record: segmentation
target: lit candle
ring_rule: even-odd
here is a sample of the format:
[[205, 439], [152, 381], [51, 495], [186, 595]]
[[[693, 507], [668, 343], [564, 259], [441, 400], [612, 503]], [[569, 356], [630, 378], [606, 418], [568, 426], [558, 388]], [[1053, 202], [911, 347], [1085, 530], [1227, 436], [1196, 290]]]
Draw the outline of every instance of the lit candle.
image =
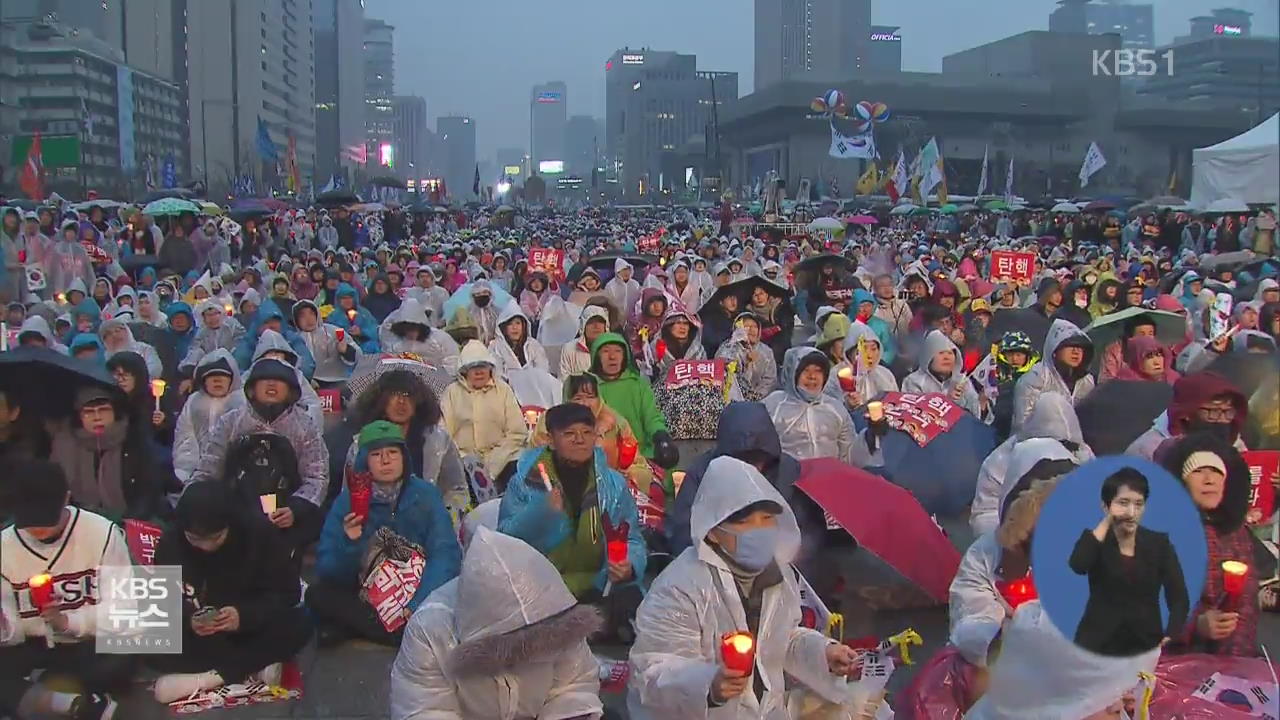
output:
[[348, 310], [347, 311], [347, 316], [350, 321], [354, 322], [357, 315], [357, 310], [353, 308]]
[[1235, 611], [1244, 592], [1249, 566], [1244, 562], [1229, 560], [1224, 562], [1220, 565], [1223, 572], [1223, 586], [1225, 597], [1222, 609], [1231, 612]]
[[527, 426], [531, 428], [535, 427], [539, 418], [539, 414], [537, 410], [531, 409], [524, 410], [524, 416]]
[[345, 336], [345, 331], [341, 328], [335, 328], [335, 338], [338, 343], [343, 343]]
[[62, 292], [56, 294], [56, 299], [59, 304], [66, 304], [66, 295]]
[[155, 399], [156, 410], [160, 412], [160, 401], [165, 392], [167, 384], [165, 380], [159, 379], [151, 380], [151, 389], [153, 396]]
[[42, 612], [53, 604], [54, 599], [53, 595], [54, 589], [52, 582], [52, 576], [46, 573], [42, 573], [30, 578], [28, 585], [31, 598], [33, 604], [38, 611]]
[[853, 369], [854, 368], [846, 366], [840, 368], [837, 372], [838, 381], [842, 390], [847, 393], [853, 393], [856, 389], [856, 380]]
[[722, 636], [721, 652], [722, 662], [727, 669], [748, 673], [752, 672], [754, 665], [754, 639], [751, 633], [746, 631], [735, 631]]
[[883, 403], [880, 401], [872, 401], [867, 404], [869, 419], [874, 422], [880, 421], [884, 416]]
[[660, 361], [665, 357], [667, 350], [667, 346], [665, 340], [659, 337], [655, 344], [655, 351], [656, 359]]
[[628, 546], [626, 541], [618, 540], [611, 540], [607, 542], [607, 556], [609, 564], [620, 564], [626, 561], [628, 556]]
[[1038, 593], [1030, 573], [1024, 577], [1009, 581], [997, 581], [997, 589], [1009, 605], [1015, 610], [1024, 603], [1038, 598]]
[[226, 304], [224, 307], [225, 312], [228, 317], [234, 316], [234, 307], [230, 304]]
[[639, 444], [634, 438], [629, 436], [620, 438], [618, 445], [618, 469], [624, 471], [632, 466], [635, 460], [639, 449]]

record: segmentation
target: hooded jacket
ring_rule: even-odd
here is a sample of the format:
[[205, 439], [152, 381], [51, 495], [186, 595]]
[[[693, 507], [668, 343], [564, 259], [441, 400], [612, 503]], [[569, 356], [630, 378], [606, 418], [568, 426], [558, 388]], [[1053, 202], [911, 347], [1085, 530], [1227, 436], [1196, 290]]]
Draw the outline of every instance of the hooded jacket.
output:
[[409, 290], [406, 300], [412, 299], [417, 301], [425, 311], [429, 311], [429, 318], [430, 326], [436, 328], [443, 328], [447, 319], [444, 315], [444, 304], [450, 297], [449, 292], [439, 285], [433, 285], [429, 289], [416, 286]]
[[[651, 336], [646, 346], [647, 358], [651, 367], [651, 378], [665, 380], [669, 368], [678, 360], [697, 360], [709, 358], [703, 339], [703, 333], [696, 316], [690, 314], [678, 306], [671, 306], [665, 314], [659, 332]], [[681, 317], [690, 323], [690, 336], [682, 354], [677, 354], [674, 338], [671, 334], [671, 325]], [[658, 343], [661, 339], [665, 348], [662, 358], [658, 357]]]
[[777, 388], [778, 371], [772, 349], [763, 342], [750, 343], [745, 328], [736, 328], [732, 336], [722, 344], [715, 356], [734, 364], [735, 372], [733, 381], [735, 389], [739, 391], [744, 399], [751, 401], [760, 401]]
[[[293, 307], [294, 326], [315, 361], [316, 367], [313, 377], [317, 382], [338, 383], [346, 381], [352, 370], [362, 359], [363, 353], [359, 345], [354, 338], [346, 338], [346, 353], [341, 353], [338, 348], [337, 328], [320, 320], [319, 310], [311, 300], [298, 300]], [[304, 309], [310, 309], [316, 313], [317, 321], [315, 329], [309, 332], [301, 330], [296, 321], [299, 312]]]
[[565, 379], [574, 374], [581, 374], [590, 370], [592, 362], [592, 355], [585, 339], [585, 327], [588, 322], [595, 318], [603, 320], [608, 331], [608, 312], [603, 308], [593, 305], [587, 305], [582, 309], [579, 319], [579, 330], [574, 340], [561, 346], [559, 366], [559, 378]]
[[[364, 300], [364, 308], [370, 312], [377, 323], [381, 322], [401, 305], [401, 300], [390, 287], [390, 281], [386, 273], [379, 273], [369, 285], [369, 291]], [[374, 290], [379, 280], [387, 284], [387, 291], [379, 294]]]
[[590, 606], [579, 606], [547, 559], [520, 540], [480, 527], [469, 544], [460, 575], [429, 595], [409, 621], [390, 678], [390, 717], [394, 720], [489, 720], [495, 718], [598, 718], [604, 710], [599, 697], [599, 664], [586, 641], [603, 623]]
[[1079, 307], [1075, 301], [1075, 292], [1081, 289], [1088, 290], [1088, 286], [1082, 280], [1076, 280], [1069, 283], [1063, 290], [1063, 303], [1054, 315], [1054, 319], [1062, 319], [1072, 323], [1081, 329], [1087, 328], [1092, 323], [1093, 317], [1089, 314], [1088, 302], [1084, 308]]
[[881, 348], [882, 362], [887, 366], [892, 365], [897, 355], [897, 342], [893, 328], [886, 320], [877, 313], [879, 306], [874, 295], [865, 289], [858, 288], [853, 290], [852, 302], [846, 313], [850, 319], [855, 322], [859, 320], [858, 313], [859, 307], [864, 303], [871, 303], [873, 307], [872, 315], [861, 322], [872, 331], [878, 340]]
[[[1124, 342], [1124, 364], [1116, 372], [1115, 379], [1120, 380], [1157, 381], [1173, 385], [1181, 376], [1173, 367], [1174, 359], [1171, 350], [1153, 337], [1145, 336], [1135, 336]], [[1164, 359], [1164, 368], [1160, 377], [1153, 378], [1146, 374], [1142, 368], [1145, 358], [1152, 353], [1160, 353]]]
[[222, 480], [228, 451], [234, 442], [250, 435], [262, 433], [279, 435], [291, 444], [297, 456], [300, 484], [289, 502], [304, 501], [320, 509], [325, 501], [329, 480], [328, 469], [328, 450], [322, 435], [322, 428], [299, 402], [302, 392], [301, 385], [296, 374], [287, 381], [291, 390], [287, 408], [273, 420], [264, 419], [253, 406], [251, 399], [252, 386], [246, 385], [243, 390], [246, 403], [225, 411], [212, 426], [199, 463], [192, 473], [187, 483]]
[[[218, 349], [204, 356], [195, 368], [193, 392], [187, 399], [176, 421], [173, 450], [174, 471], [178, 479], [185, 485], [198, 466], [208, 442], [209, 432], [223, 414], [246, 403], [238, 366], [227, 350]], [[227, 395], [221, 398], [212, 397], [204, 391], [204, 379], [214, 369], [220, 369], [231, 373], [231, 385]]]
[[1247, 419], [1248, 404], [1246, 398], [1230, 381], [1214, 372], [1204, 371], [1185, 375], [1173, 384], [1173, 394], [1169, 408], [1154, 420], [1152, 427], [1132, 442], [1125, 454], [1154, 459], [1160, 446], [1171, 438], [1180, 437], [1191, 432], [1199, 408], [1217, 396], [1227, 396], [1237, 412], [1231, 424], [1232, 443], [1239, 450], [1246, 450], [1241, 434]]
[[[629, 317], [626, 330], [626, 334], [631, 343], [633, 354], [641, 353], [646, 343], [656, 340], [669, 313], [671, 304], [667, 299], [664, 291], [657, 288], [647, 287], [642, 290], [638, 313], [628, 311]], [[656, 318], [648, 313], [649, 306], [657, 301], [661, 301], [661, 312]], [[643, 327], [644, 333], [640, 333]]]
[[[100, 326], [98, 332], [103, 342], [105, 359], [109, 358], [120, 352], [134, 352], [144, 359], [150, 377], [158, 378], [163, 376], [163, 367], [159, 356], [153, 346], [136, 340], [128, 324], [116, 319], [105, 320]], [[113, 350], [106, 349], [106, 337], [109, 333], [118, 328], [122, 328], [126, 336], [125, 342]]]
[[[940, 331], [932, 330], [925, 336], [919, 359], [919, 367], [904, 379], [901, 386], [902, 392], [923, 394], [938, 393], [951, 400], [955, 388], [960, 387], [963, 393], [956, 403], [979, 419], [983, 418], [984, 414], [980, 398], [970, 379], [965, 375], [963, 355], [955, 343]], [[937, 354], [948, 350], [955, 354], [956, 362], [949, 378], [942, 380], [931, 370], [931, 365]]]
[[[361, 351], [367, 354], [377, 354], [380, 350], [380, 333], [379, 322], [369, 309], [360, 305], [358, 292], [349, 284], [341, 283], [335, 295], [334, 309], [325, 320], [334, 325], [347, 331], [351, 342], [359, 343]], [[344, 298], [351, 298], [354, 304], [350, 310], [344, 309], [340, 302]], [[351, 329], [359, 327], [358, 337]], [[387, 317], [391, 317], [396, 313], [392, 312]], [[354, 309], [354, 318], [351, 314]]]
[[782, 450], [799, 460], [829, 457], [861, 467], [871, 464], [871, 457], [860, 437], [856, 436], [849, 414], [841, 403], [820, 391], [811, 398], [805, 397], [797, 386], [798, 375], [804, 359], [812, 355], [824, 356], [822, 352], [812, 347], [803, 346], [789, 349], [784, 357], [781, 375], [781, 388], [770, 394], [763, 401], [778, 435]]
[[[477, 341], [470, 341], [459, 355], [458, 379], [447, 387], [441, 397], [444, 427], [463, 456], [472, 455], [482, 460], [490, 478], [496, 478], [508, 463], [516, 459], [527, 438], [528, 430], [519, 404], [511, 387], [498, 377], [492, 355]], [[473, 389], [464, 374], [467, 368], [485, 363], [494, 369], [492, 379], [480, 390]]]
[[1088, 342], [1088, 336], [1079, 328], [1064, 320], [1054, 319], [1047, 333], [1041, 360], [1018, 380], [1014, 388], [1012, 429], [1015, 433], [1030, 415], [1033, 408], [1043, 394], [1056, 392], [1070, 398], [1075, 407], [1094, 389], [1095, 380], [1088, 372], [1093, 356], [1092, 342], [1086, 350], [1079, 370], [1082, 375], [1071, 388], [1059, 372], [1054, 354], [1069, 339], [1082, 338]]
[[[839, 371], [845, 368], [854, 369], [853, 362], [861, 362], [857, 357], [858, 338], [863, 338], [864, 344], [868, 342], [882, 343], [881, 338], [866, 325], [855, 320], [851, 325], [844, 343], [845, 359], [833, 367], [823, 392], [840, 402], [844, 403], [845, 394], [838, 377]], [[891, 371], [881, 363], [868, 369], [863, 362], [860, 371], [855, 374], [857, 390], [862, 395], [864, 403], [874, 399], [885, 393], [899, 391], [899, 384]], [[883, 344], [881, 358], [884, 363]]]
[[[614, 266], [614, 277], [604, 286], [604, 294], [608, 296], [613, 305], [621, 311], [623, 319], [630, 316], [641, 297], [642, 291], [641, 286], [634, 276], [634, 268], [628, 261], [622, 258], [616, 258]], [[624, 283], [618, 275], [624, 268], [633, 270], [633, 277]]]
[[44, 338], [46, 347], [66, 355], [70, 353], [67, 346], [59, 342], [50, 328], [48, 321], [40, 315], [30, 315], [24, 321], [19, 330], [17, 343], [21, 344], [24, 336], [30, 333]]
[[[785, 691], [798, 682], [829, 703], [859, 703], [846, 679], [830, 675], [824, 651], [831, 641], [818, 631], [802, 627], [800, 588], [792, 563], [800, 544], [800, 532], [786, 500], [750, 465], [724, 456], [709, 463], [690, 513], [690, 533], [694, 541], [655, 580], [637, 611], [635, 623], [636, 638], [630, 652], [632, 673], [627, 700], [629, 716], [636, 719], [691, 720], [725, 720], [742, 717], [789, 720]], [[723, 634], [750, 627], [746, 608], [732, 567], [706, 539], [709, 532], [739, 510], [760, 501], [773, 502], [782, 509], [777, 521], [779, 531], [774, 560], [779, 571], [776, 582], [766, 585], [765, 573], [756, 577], [751, 594], [759, 593], [761, 608], [755, 633], [755, 673], [764, 692], [758, 697], [753, 687], [722, 705], [709, 708], [709, 688], [721, 664], [720, 649]]]
[[288, 351], [297, 359], [292, 363], [300, 372], [303, 378], [302, 383], [308, 385], [307, 379], [314, 375], [315, 361], [309, 349], [298, 333], [290, 328], [279, 308], [273, 303], [266, 303], [260, 308], [253, 322], [237, 345], [233, 355], [242, 371], [247, 371], [252, 363], [262, 354], [258, 351], [262, 348], [261, 338], [267, 331], [264, 324], [272, 319], [280, 321], [279, 342], [272, 341], [273, 348]]
[[[423, 305], [410, 297], [402, 303], [400, 307], [386, 318], [378, 329], [378, 335], [382, 352], [391, 354], [408, 353], [418, 355], [428, 364], [452, 373], [458, 370], [459, 347], [452, 337], [432, 324]], [[425, 340], [414, 341], [401, 336], [396, 332], [404, 333], [408, 325], [416, 325], [425, 336]]]
[[[535, 368], [550, 372], [550, 364], [542, 344], [532, 334], [533, 326], [524, 310], [516, 302], [509, 302], [503, 309], [498, 318], [498, 336], [488, 347], [496, 362], [496, 370], [504, 379], [512, 369]], [[504, 325], [520, 317], [524, 322], [523, 363], [506, 336]]]
[[318, 427], [324, 428], [324, 418], [322, 405], [316, 390], [297, 367], [298, 355], [280, 333], [267, 329], [262, 332], [252, 360], [255, 364], [271, 352], [279, 352], [285, 354], [285, 362], [294, 367], [300, 390], [298, 405], [309, 414]]
[[[592, 359], [591, 370], [599, 379], [599, 397], [629, 423], [640, 444], [640, 453], [649, 458], [653, 458], [653, 436], [659, 431], [668, 432], [666, 420], [657, 405], [651, 385], [637, 370], [628, 344], [622, 336], [611, 331], [600, 335], [592, 345]], [[601, 369], [600, 352], [603, 347], [610, 344], [619, 345], [624, 350], [623, 369], [619, 376], [612, 379], [606, 378]]]
[[246, 330], [235, 317], [225, 316], [217, 329], [206, 326], [203, 320], [207, 311], [214, 310], [225, 313], [224, 305], [217, 298], [209, 298], [197, 303], [194, 314], [200, 319], [199, 326], [192, 341], [187, 355], [179, 365], [180, 368], [188, 368], [196, 366], [204, 355], [219, 349], [234, 351], [246, 334]]

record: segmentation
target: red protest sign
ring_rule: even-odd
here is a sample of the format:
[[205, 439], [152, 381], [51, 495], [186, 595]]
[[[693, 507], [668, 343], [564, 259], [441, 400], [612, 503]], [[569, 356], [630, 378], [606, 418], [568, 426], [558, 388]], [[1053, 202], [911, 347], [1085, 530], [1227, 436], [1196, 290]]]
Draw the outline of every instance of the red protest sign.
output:
[[941, 394], [933, 393], [921, 395], [908, 393], [889, 392], [882, 399], [886, 418], [890, 426], [911, 436], [916, 443], [923, 447], [941, 434], [952, 428], [963, 416], [965, 410]]
[[422, 553], [414, 551], [406, 561], [386, 559], [369, 575], [364, 584], [368, 601], [380, 621], [388, 632], [394, 632], [407, 622], [407, 607], [417, 590], [425, 565], [425, 558]]
[[543, 271], [558, 279], [563, 277], [563, 251], [555, 248], [544, 248], [536, 247], [530, 249], [528, 266], [529, 272]]
[[726, 373], [726, 361], [722, 359], [704, 359], [702, 360], [678, 360], [669, 367], [666, 379], [666, 387], [670, 389], [678, 388], [705, 382], [717, 385], [723, 385]]
[[160, 527], [147, 522], [134, 519], [126, 519], [124, 526], [126, 541], [130, 554], [139, 565], [152, 565], [154, 561], [154, 555], [156, 547], [163, 533]]
[[1002, 281], [1012, 281], [1022, 285], [1030, 285], [1035, 275], [1037, 262], [1035, 254], [1030, 252], [993, 251], [991, 255], [991, 276], [993, 280]]
[[1280, 451], [1271, 450], [1269, 451], [1246, 451], [1241, 454], [1249, 468], [1250, 478], [1249, 510], [1246, 517], [1249, 525], [1263, 524], [1270, 519], [1275, 508], [1275, 489], [1273, 484], [1280, 473]]
[[316, 391], [319, 398], [322, 410], [324, 414], [340, 414], [342, 411], [341, 391], [337, 389], [320, 389]]

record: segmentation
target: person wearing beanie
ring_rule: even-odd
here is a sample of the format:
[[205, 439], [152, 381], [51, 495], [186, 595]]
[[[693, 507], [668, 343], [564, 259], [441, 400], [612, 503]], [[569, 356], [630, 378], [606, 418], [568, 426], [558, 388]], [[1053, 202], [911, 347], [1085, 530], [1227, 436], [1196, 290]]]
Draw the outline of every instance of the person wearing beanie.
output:
[[[10, 495], [12, 524], [0, 531], [0, 555], [4, 565], [0, 577], [0, 712], [22, 719], [53, 716], [84, 720], [109, 720], [116, 715], [117, 703], [108, 693], [127, 691], [136, 667], [136, 655], [96, 653], [95, 643], [103, 627], [97, 621], [103, 567], [118, 573], [132, 565], [125, 536], [119, 526], [102, 516], [72, 504], [66, 475], [57, 464], [38, 460], [6, 462], [6, 485]], [[80, 694], [54, 691], [28, 679], [36, 670], [71, 675], [83, 689]], [[43, 574], [51, 576], [54, 602], [37, 614], [28, 610], [36, 606], [31, 594], [30, 579]]]
[[[1191, 434], [1178, 439], [1165, 453], [1162, 464], [1175, 476], [1180, 478], [1200, 513], [1208, 549], [1208, 572], [1203, 590], [1184, 630], [1173, 636], [1166, 653], [1201, 653], [1250, 657], [1258, 656], [1259, 574], [1255, 568], [1253, 544], [1247, 523], [1265, 520], [1260, 517], [1249, 518], [1251, 483], [1249, 468], [1235, 448], [1217, 438], [1202, 434]], [[1223, 562], [1242, 562], [1248, 567], [1243, 592], [1232, 608], [1221, 602], [1225, 595]], [[1275, 590], [1268, 588], [1262, 599], [1276, 606]]]
[[247, 511], [224, 483], [200, 483], [186, 489], [178, 503], [173, 525], [164, 532], [155, 550], [155, 564], [181, 567], [183, 583], [182, 654], [151, 655], [150, 665], [165, 673], [155, 682], [154, 695], [158, 702], [168, 703], [231, 683], [260, 680], [268, 685], [279, 685], [283, 665], [306, 645], [312, 634], [311, 622], [297, 603], [300, 591], [298, 574], [289, 557], [289, 549], [261, 514]]
[[322, 521], [321, 507], [326, 496], [328, 481], [328, 451], [322, 436], [322, 430], [300, 404], [301, 390], [296, 369], [283, 361], [265, 357], [253, 365], [243, 391], [247, 403], [226, 411], [213, 423], [200, 461], [192, 472], [187, 484], [210, 481], [230, 483], [246, 504], [265, 513], [295, 551], [295, 560], [300, 559], [298, 552], [316, 538]]
[[[452, 519], [438, 487], [411, 473], [403, 428], [383, 419], [365, 425], [358, 435], [359, 449], [351, 477], [332, 505], [325, 520], [316, 555], [316, 582], [307, 588], [306, 605], [319, 620], [321, 640], [328, 645], [354, 636], [393, 647], [400, 643], [404, 622], [432, 591], [457, 576], [462, 559]], [[370, 569], [368, 559], [393, 547], [411, 547], [424, 556], [425, 564], [418, 584], [399, 619], [381, 619], [362, 591]], [[366, 516], [353, 512], [352, 485], [367, 481], [372, 487]]]

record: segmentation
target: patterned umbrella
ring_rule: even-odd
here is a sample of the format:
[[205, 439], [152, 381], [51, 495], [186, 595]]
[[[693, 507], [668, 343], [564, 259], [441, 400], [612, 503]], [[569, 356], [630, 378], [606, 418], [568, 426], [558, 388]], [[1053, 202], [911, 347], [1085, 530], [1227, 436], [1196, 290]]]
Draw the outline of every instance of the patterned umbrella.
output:
[[448, 385], [454, 381], [454, 376], [442, 369], [429, 365], [417, 356], [408, 353], [396, 355], [386, 354], [366, 357], [353, 371], [347, 383], [348, 404], [356, 402], [361, 395], [375, 384], [385, 373], [398, 370], [412, 373], [416, 376], [439, 397]]

